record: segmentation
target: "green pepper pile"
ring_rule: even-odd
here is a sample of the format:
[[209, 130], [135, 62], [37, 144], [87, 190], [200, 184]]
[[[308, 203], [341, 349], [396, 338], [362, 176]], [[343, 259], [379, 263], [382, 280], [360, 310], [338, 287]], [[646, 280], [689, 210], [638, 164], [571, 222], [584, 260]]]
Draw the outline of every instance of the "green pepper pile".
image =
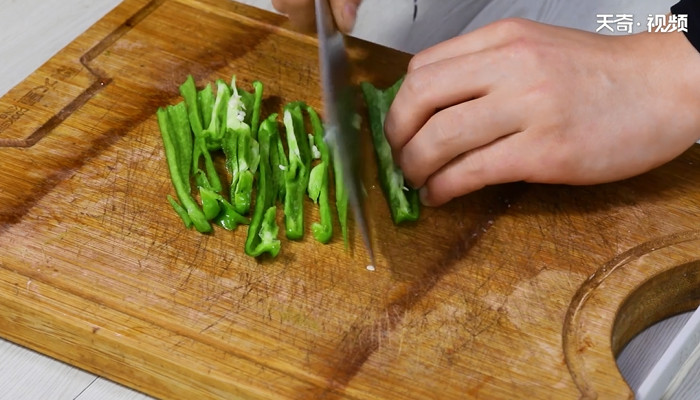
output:
[[[336, 208], [343, 238], [347, 245], [347, 199], [337, 165], [332, 162], [329, 150], [325, 142], [322, 122], [315, 110], [302, 102], [289, 103], [284, 107], [282, 118], [285, 134], [283, 139], [279, 131], [278, 114], [274, 113], [261, 120], [263, 85], [260, 81], [253, 82], [253, 92], [248, 92], [237, 86], [235, 75], [230, 84], [222, 80], [215, 81], [216, 91], [211, 84], [198, 91], [191, 75], [178, 89], [185, 101], [158, 109], [157, 118], [163, 141], [167, 163], [177, 198], [168, 195], [167, 200], [188, 228], [193, 227], [201, 233], [212, 232], [212, 222], [227, 230], [234, 230], [240, 225], [249, 225], [245, 245], [245, 253], [256, 258], [265, 254], [276, 257], [282, 244], [278, 237], [277, 208], [282, 205], [287, 239], [300, 240], [304, 235], [304, 211], [307, 195], [319, 208], [320, 221], [312, 223], [311, 231], [315, 239], [322, 243], [330, 242], [333, 235], [333, 218], [330, 199], [331, 175], [335, 178]], [[384, 117], [400, 85], [401, 80], [384, 92], [367, 83], [361, 85], [368, 105], [371, 131], [379, 167], [379, 181], [390, 206], [393, 222], [415, 221], [419, 214], [418, 196], [414, 190], [404, 187], [403, 174], [393, 161], [383, 130]], [[212, 154], [219, 151], [225, 155], [225, 167], [230, 179], [220, 177]], [[313, 133], [306, 133], [305, 115], [310, 123]]]

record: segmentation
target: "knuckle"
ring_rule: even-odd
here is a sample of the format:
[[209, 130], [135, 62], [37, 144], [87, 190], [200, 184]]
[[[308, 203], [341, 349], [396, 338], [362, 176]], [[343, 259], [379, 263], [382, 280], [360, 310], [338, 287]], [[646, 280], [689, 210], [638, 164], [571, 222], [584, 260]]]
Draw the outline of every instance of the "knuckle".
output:
[[401, 85], [401, 90], [404, 91], [404, 97], [411, 99], [419, 99], [425, 91], [430, 84], [425, 81], [430, 79], [428, 74], [428, 76], [420, 71], [414, 71], [414, 72], [407, 74], [404, 81]]
[[504, 49], [507, 53], [507, 57], [522, 68], [529, 68], [530, 70], [537, 71], [544, 67], [546, 68], [544, 48], [541, 45], [538, 39], [528, 36], [521, 36], [510, 42]]
[[468, 174], [458, 171], [459, 168], [450, 167], [448, 166], [432, 176], [428, 180], [432, 189], [441, 193], [446, 196], [451, 198], [456, 196], [459, 191], [459, 187], [463, 185]]
[[386, 139], [393, 153], [398, 154], [403, 151], [404, 146], [410, 139], [410, 135], [405, 127], [407, 123], [407, 116], [403, 110], [393, 110], [392, 108], [390, 115], [386, 118], [384, 127]]
[[442, 171], [431, 176], [426, 180], [425, 187], [429, 196], [429, 203], [434, 206], [440, 206], [468, 192], [465, 185], [468, 181], [464, 179], [464, 176], [457, 175], [450, 171]]
[[432, 137], [432, 142], [436, 147], [447, 150], [455, 150], [455, 146], [459, 146], [458, 139], [460, 131], [457, 127], [461, 125], [461, 120], [462, 116], [450, 109], [440, 111], [429, 119], [426, 127], [429, 131]]
[[440, 176], [434, 176], [429, 178], [426, 182], [424, 186], [426, 195], [425, 196], [428, 203], [433, 206], [439, 206], [447, 202], [454, 197], [449, 193], [449, 186], [442, 185], [440, 181], [441, 181]]
[[404, 99], [409, 99], [418, 106], [429, 106], [431, 101], [436, 96], [436, 91], [435, 87], [439, 86], [440, 80], [445, 78], [444, 73], [439, 66], [433, 65], [427, 65], [427, 66], [417, 69], [407, 74], [401, 86], [401, 90], [404, 91], [403, 95]]
[[398, 135], [398, 125], [401, 118], [400, 110], [391, 110], [389, 114], [386, 118], [384, 122], [384, 131], [385, 137], [393, 153], [396, 153], [401, 150]]
[[398, 151], [402, 149], [414, 135], [423, 123], [420, 119], [419, 114], [414, 110], [422, 110], [426, 101], [426, 89], [429, 85], [422, 77], [415, 74], [409, 74], [406, 77], [396, 97], [393, 102], [385, 121], [385, 128], [387, 140], [394, 151]]
[[531, 27], [531, 22], [525, 19], [521, 18], [517, 18], [511, 17], [512, 18], [507, 18], [494, 22], [493, 26], [497, 34], [501, 35], [502, 37], [517, 38], [522, 36], [526, 34], [530, 31]]
[[421, 187], [424, 183], [426, 178], [425, 171], [429, 168], [426, 168], [426, 159], [425, 154], [421, 151], [417, 151], [416, 147], [410, 143], [402, 150], [399, 160], [399, 165], [407, 182], [413, 187]]
[[[484, 156], [484, 152], [480, 148], [468, 152], [463, 155], [459, 161], [462, 165], [460, 169], [461, 174], [459, 174], [463, 177], [468, 176], [478, 176], [482, 174], [485, 163], [487, 161]], [[454, 178], [458, 178], [457, 176]]]
[[424, 52], [420, 52], [416, 54], [410, 59], [407, 69], [409, 73], [418, 69], [426, 64], [426, 60], [425, 62], [426, 57]]
[[502, 31], [506, 31], [509, 39], [500, 49], [505, 58], [513, 62], [521, 68], [547, 68], [552, 63], [548, 63], [548, 59], [553, 56], [547, 41], [547, 38], [530, 27], [529, 20], [526, 24], [518, 21], [501, 29]]
[[410, 146], [406, 146], [398, 155], [397, 162], [397, 164], [401, 170], [406, 180], [412, 183], [414, 175], [414, 170], [413, 165], [415, 165], [415, 160], [412, 159], [411, 153]]

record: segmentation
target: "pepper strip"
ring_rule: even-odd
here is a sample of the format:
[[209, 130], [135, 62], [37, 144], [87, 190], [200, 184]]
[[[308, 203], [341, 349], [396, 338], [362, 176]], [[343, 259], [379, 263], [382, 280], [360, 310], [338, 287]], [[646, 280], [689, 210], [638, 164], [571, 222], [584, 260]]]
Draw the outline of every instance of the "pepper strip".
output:
[[[156, 113], [161, 134], [163, 140], [166, 158], [172, 182], [175, 188], [177, 196], [186, 211], [192, 223], [199, 232], [210, 232], [212, 229], [204, 214], [193, 198], [188, 187], [189, 177], [182, 174], [182, 170], [178, 162], [183, 157], [179, 154], [179, 151], [173, 127], [169, 117], [168, 112], [165, 108], [159, 108]], [[188, 221], [183, 218], [183, 222], [187, 225]], [[180, 211], [176, 208], [175, 209], [180, 215]]]
[[184, 83], [179, 86], [179, 90], [187, 106], [190, 125], [193, 132], [194, 132], [195, 136], [200, 135], [203, 129], [202, 118], [199, 105], [197, 91], [193, 76], [189, 74]]
[[[248, 92], [240, 88], [235, 89], [240, 95], [246, 111], [245, 122], [250, 126], [252, 137], [257, 140], [260, 121], [262, 99], [263, 85], [260, 81], [254, 81], [252, 85], [254, 89], [253, 93]], [[232, 88], [235, 88], [235, 76], [233, 76]]]
[[314, 222], [311, 227], [313, 236], [320, 242], [325, 244], [331, 240], [333, 232], [331, 208], [329, 198], [329, 176], [330, 154], [328, 147], [324, 141], [324, 130], [319, 116], [311, 106], [307, 106], [306, 110], [309, 115], [313, 132], [314, 143], [320, 153], [320, 158], [321, 162], [314, 167], [311, 172], [308, 187], [308, 191], [309, 195], [314, 202], [319, 204], [319, 209], [321, 222]]
[[229, 137], [224, 147], [225, 154], [233, 161], [226, 163], [232, 175], [231, 191], [230, 195], [231, 201], [236, 211], [242, 214], [248, 213], [251, 205], [254, 177], [257, 170], [260, 157], [259, 152], [259, 144], [254, 137], [249, 123], [259, 117], [260, 111], [260, 99], [262, 95], [262, 84], [258, 82], [256, 86], [256, 95], [237, 89], [235, 75], [230, 83], [233, 91], [227, 106], [227, 113], [226, 130]]
[[217, 199], [221, 207], [221, 211], [214, 220], [218, 225], [230, 231], [236, 229], [237, 226], [241, 224], [247, 225], [250, 224], [250, 220], [241, 215], [236, 211], [231, 203], [225, 200], [222, 196], [217, 194]]
[[[201, 133], [205, 137], [208, 151], [213, 151], [221, 149], [221, 144], [227, 125], [227, 106], [231, 97], [231, 91], [227, 83], [220, 79], [216, 81], [217, 91], [213, 105], [208, 109], [203, 107], [201, 111], [204, 115], [209, 115], [207, 128]], [[203, 100], [208, 98], [207, 88], [199, 92]], [[207, 106], [210, 100], [202, 102]]]
[[186, 209], [179, 204], [171, 195], [167, 195], [167, 199], [170, 204], [178, 215], [182, 220], [185, 226], [188, 230], [192, 225], [192, 220], [189, 216]]
[[[205, 88], [197, 92], [198, 105], [200, 110], [209, 110], [213, 109], [215, 99], [212, 88], [210, 82]], [[211, 119], [211, 112], [202, 112], [202, 126], [209, 126]]]
[[276, 149], [271, 149], [271, 155], [270, 153], [271, 160], [273, 180], [276, 195], [279, 202], [283, 204], [285, 203], [286, 187], [285, 181], [286, 171], [290, 165], [284, 148], [282, 140], [277, 140], [277, 144]]
[[279, 252], [282, 244], [277, 237], [279, 228], [276, 222], [275, 190], [272, 178], [272, 166], [270, 162], [270, 153], [276, 148], [279, 137], [276, 119], [278, 114], [273, 114], [261, 123], [259, 132], [260, 148], [260, 163], [258, 187], [252, 220], [248, 230], [245, 246], [245, 253], [256, 258], [266, 252], [275, 258]]
[[384, 121], [389, 108], [404, 78], [385, 90], [378, 89], [368, 82], [362, 82], [361, 86], [368, 108], [370, 125], [378, 166], [380, 185], [388, 201], [393, 221], [397, 224], [407, 221], [415, 221], [419, 218], [420, 206], [418, 192], [405, 186], [403, 173], [394, 162], [390, 146], [386, 138], [384, 130]]
[[168, 117], [174, 134], [173, 139], [177, 149], [177, 153], [178, 157], [177, 161], [180, 168], [180, 173], [182, 177], [187, 177], [184, 182], [189, 193], [191, 189], [189, 178], [191, 170], [191, 163], [193, 148], [193, 141], [192, 134], [188, 119], [185, 103], [181, 102], [173, 106], [166, 107]]
[[346, 248], [349, 246], [348, 235], [348, 206], [349, 200], [342, 176], [342, 167], [340, 163], [334, 161], [333, 164], [334, 169], [335, 185], [336, 207], [344, 243]]
[[222, 189], [222, 185], [215, 168], [207, 144], [207, 135], [203, 129], [202, 120], [202, 111], [199, 106], [198, 95], [194, 80], [190, 74], [187, 79], [179, 88], [181, 94], [185, 100], [191, 129], [194, 134], [194, 146], [192, 160], [192, 170], [199, 186], [203, 186], [204, 183], [201, 178], [202, 174], [198, 173], [200, 169], [200, 162], [203, 156], [207, 180], [213, 191], [220, 192]]
[[300, 103], [291, 103], [285, 106], [283, 120], [285, 126], [289, 153], [289, 164], [285, 176], [285, 188], [286, 192], [284, 204], [285, 222], [285, 229], [287, 238], [295, 240], [302, 239], [304, 232], [304, 199], [309, 180], [311, 158], [308, 140], [304, 131], [304, 122]]

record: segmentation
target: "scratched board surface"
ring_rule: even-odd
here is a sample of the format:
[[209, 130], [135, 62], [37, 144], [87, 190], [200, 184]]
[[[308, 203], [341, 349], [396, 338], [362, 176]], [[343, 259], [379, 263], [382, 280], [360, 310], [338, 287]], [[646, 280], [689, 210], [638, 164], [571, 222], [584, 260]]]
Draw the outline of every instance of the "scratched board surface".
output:
[[[0, 335], [9, 339], [161, 398], [347, 398], [402, 399], [623, 397], [631, 394], [615, 367], [614, 356], [634, 334], [658, 318], [697, 306], [699, 285], [700, 151], [697, 145], [670, 164], [635, 179], [590, 188], [515, 184], [488, 188], [437, 209], [425, 210], [418, 223], [394, 228], [371, 166], [368, 173], [369, 226], [378, 255], [377, 272], [366, 271], [366, 254], [354, 229], [347, 249], [338, 234], [328, 246], [315, 243], [308, 229], [319, 214], [307, 201], [307, 233], [300, 242], [285, 241], [277, 259], [254, 260], [243, 253], [246, 228], [203, 235], [185, 228], [164, 199], [172, 190], [155, 116], [156, 107], [180, 101], [177, 86], [191, 73], [199, 86], [235, 75], [244, 87], [259, 79], [265, 84], [264, 113], [279, 112], [286, 101], [303, 100], [320, 110], [316, 39], [287, 30], [281, 17], [223, 0], [127, 0], [0, 100]], [[409, 56], [353, 39], [349, 42], [355, 81], [368, 80], [385, 87], [403, 74]], [[666, 292], [665, 304], [644, 301], [644, 293]]]

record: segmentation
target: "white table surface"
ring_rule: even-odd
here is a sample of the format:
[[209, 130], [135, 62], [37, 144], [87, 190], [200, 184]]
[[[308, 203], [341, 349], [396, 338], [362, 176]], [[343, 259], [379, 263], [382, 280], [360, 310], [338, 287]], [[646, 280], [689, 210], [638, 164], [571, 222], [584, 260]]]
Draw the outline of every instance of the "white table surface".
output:
[[[0, 0], [0, 97], [120, 2], [120, 0]], [[0, 339], [0, 399], [112, 400], [141, 400], [149, 397], [86, 372]], [[427, 0], [419, 0], [422, 13], [417, 23], [411, 24], [412, 0], [372, 0], [372, 4], [361, 7], [356, 32], [360, 37], [412, 52], [469, 28], [465, 21], [451, 21], [452, 27], [442, 32], [423, 32], [433, 26], [445, 25], [445, 20], [435, 24], [436, 14], [444, 8], [457, 7], [476, 7], [483, 11], [482, 17], [474, 23], [483, 24], [484, 14], [493, 14], [493, 6], [489, 9], [482, 0], [475, 0], [471, 6], [465, 6], [463, 0], [443, 0], [430, 10], [426, 10]], [[656, 360], [690, 314], [687, 313], [660, 323], [639, 335], [623, 351], [618, 360], [621, 369], [633, 388], [639, 385]], [[673, 399], [698, 399], [700, 390], [700, 366], [697, 364]], [[268, 0], [243, 0], [242, 2], [272, 10]], [[623, 2], [618, 0], [615, 4], [608, 12], [614, 12]], [[654, 6], [661, 12], [667, 8], [656, 1]], [[539, 0], [544, 3], [552, 3], [558, 0]], [[636, 0], [650, 3], [656, 0]]]

